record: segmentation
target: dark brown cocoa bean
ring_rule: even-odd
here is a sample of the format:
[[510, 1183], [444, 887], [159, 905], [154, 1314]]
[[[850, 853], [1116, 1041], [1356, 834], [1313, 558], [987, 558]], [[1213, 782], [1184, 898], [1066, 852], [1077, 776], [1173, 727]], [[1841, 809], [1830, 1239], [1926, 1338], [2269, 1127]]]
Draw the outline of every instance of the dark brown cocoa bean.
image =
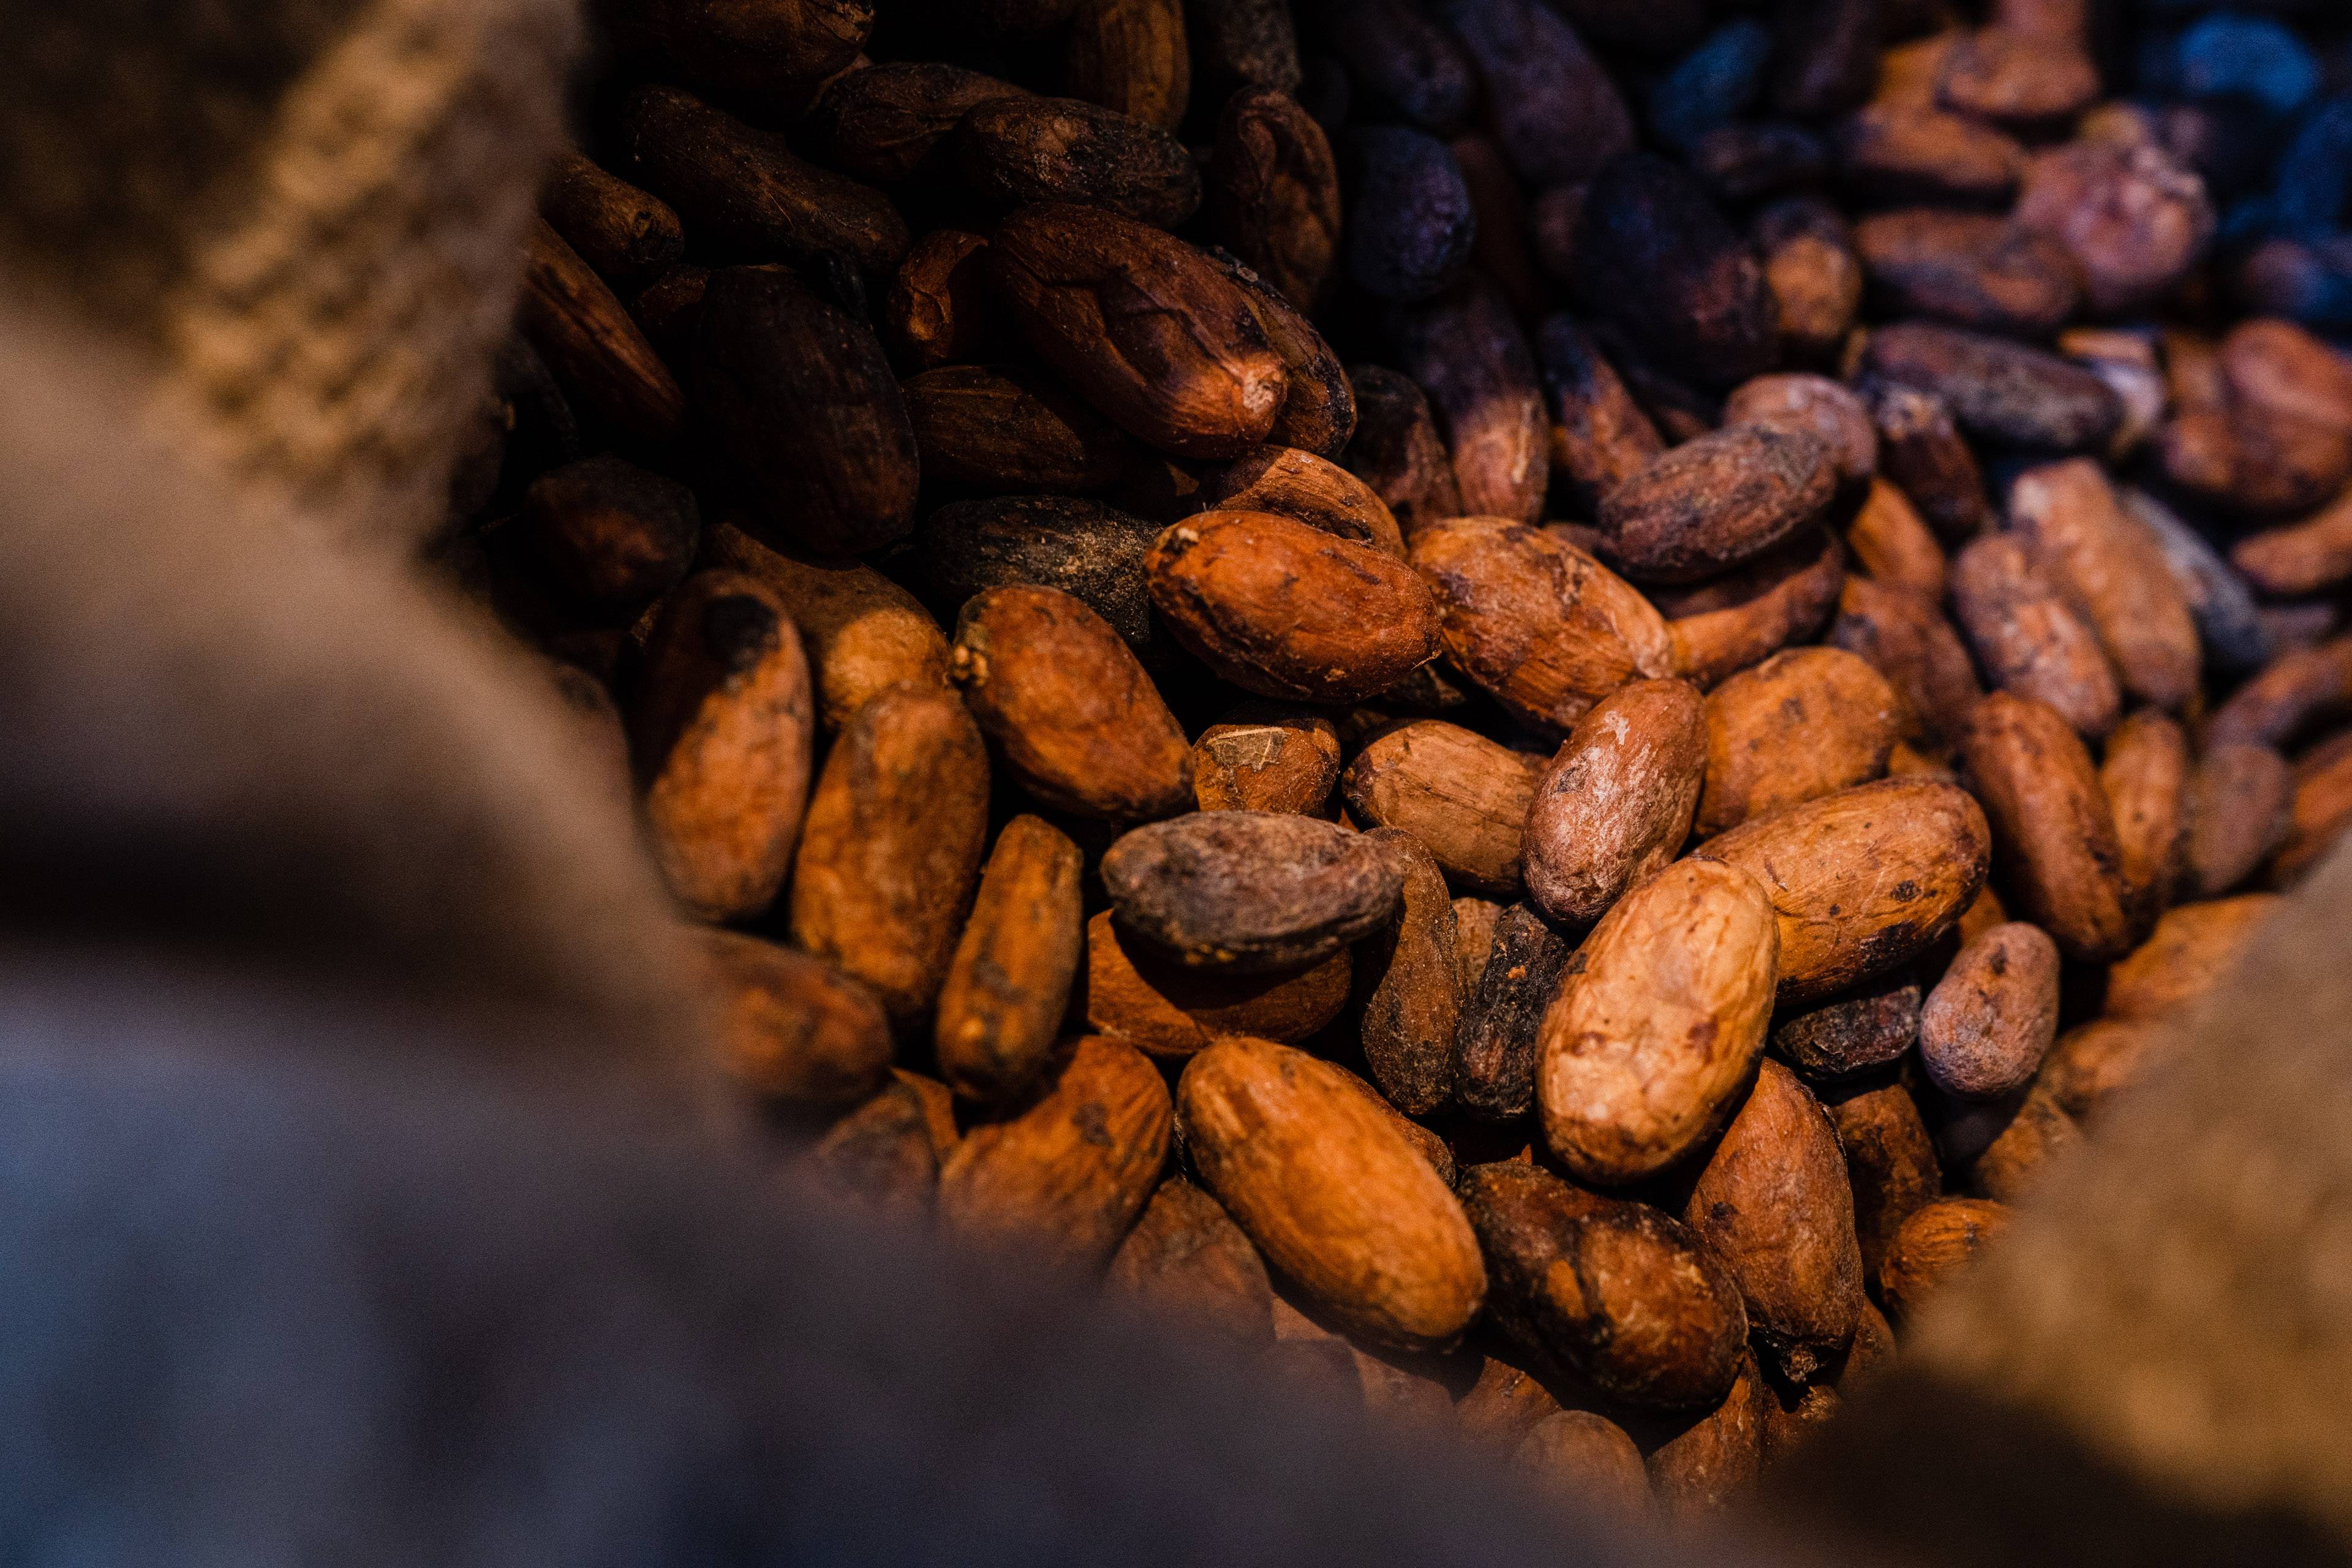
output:
[[1550, 410], [1549, 455], [1553, 479], [1565, 482], [1590, 516], [1602, 498], [1661, 455], [1664, 444], [1589, 333], [1566, 313], [1551, 316], [1541, 326], [1535, 340]]
[[541, 219], [528, 229], [517, 324], [570, 403], [590, 418], [627, 440], [656, 448], [674, 439], [685, 415], [685, 398], [674, 376], [604, 281]]
[[1810, 363], [1825, 362], [1842, 347], [1853, 325], [1863, 300], [1865, 278], [1850, 227], [1842, 215], [1817, 198], [1797, 197], [1777, 203], [1758, 215], [1752, 226], [1768, 288], [1776, 304], [1780, 339], [1792, 354]]
[[1713, 1405], [1730, 1389], [1745, 1360], [1746, 1316], [1734, 1278], [1680, 1224], [1647, 1205], [1591, 1194], [1530, 1164], [1503, 1163], [1473, 1166], [1462, 1174], [1463, 1204], [1478, 1236], [1489, 1279], [1488, 1309], [1508, 1337], [1612, 1399], [1651, 1408], [1690, 1409]]
[[2113, 728], [2120, 715], [2121, 697], [2114, 672], [2093, 631], [2037, 569], [2018, 537], [2005, 533], [1982, 537], [1961, 551], [1953, 564], [1951, 594], [1955, 613], [1985, 671], [1999, 689], [2049, 704], [2081, 733], [2095, 739]]
[[1035, 816], [1021, 816], [1005, 825], [983, 868], [972, 909], [940, 990], [933, 1033], [940, 1073], [958, 1092], [983, 1103], [1001, 1103], [1023, 1094], [1049, 1068], [1081, 956], [1083, 931], [1080, 851], [1067, 837]]
[[1192, 750], [1195, 796], [1200, 810], [1259, 810], [1325, 816], [1341, 764], [1341, 745], [1336, 727], [1318, 713], [1250, 701], [1202, 732]]
[[1326, 37], [1360, 90], [1375, 102], [1392, 109], [1418, 128], [1440, 136], [1451, 134], [1466, 121], [1480, 98], [1479, 74], [1459, 41], [1416, 0], [1324, 0], [1319, 16]]
[[1135, 448], [1115, 426], [1051, 379], [1014, 366], [944, 365], [909, 378], [900, 389], [926, 479], [949, 481], [991, 491], [1077, 493], [1097, 492], [1116, 483], [1136, 459]]
[[684, 252], [684, 234], [677, 214], [667, 204], [613, 175], [574, 150], [560, 153], [540, 186], [540, 211], [555, 231], [618, 292], [626, 293], [647, 285], [680, 259]]
[[663, 602], [649, 641], [630, 731], [654, 858], [678, 901], [701, 918], [720, 921], [757, 914], [773, 901], [791, 866], [810, 791], [815, 700], [801, 640], [776, 595], [755, 578], [716, 570], [691, 578]]
[[1370, 487], [1390, 509], [1407, 540], [1426, 524], [1462, 515], [1464, 510], [1450, 459], [1438, 435], [1425, 394], [1410, 377], [1384, 367], [1358, 365], [1347, 373], [1355, 392], [1358, 415], [1355, 429], [1340, 460]]
[[1664, 622], [1640, 594], [1591, 556], [1543, 531], [1491, 518], [1468, 517], [1425, 528], [1412, 540], [1411, 559], [1436, 600], [1444, 647], [1454, 665], [1524, 721], [1564, 731], [1601, 698], [1633, 679], [1674, 674], [1674, 647]]
[[1288, 93], [1297, 92], [1302, 79], [1290, 5], [1284, 0], [1184, 0], [1188, 28], [1202, 87], [1209, 101], [1217, 102], [1244, 89], [1264, 88]]
[[1221, 115], [1209, 166], [1209, 219], [1223, 244], [1300, 310], [1312, 309], [1332, 272], [1340, 238], [1340, 197], [1336, 163], [1323, 132], [1292, 98], [1269, 88], [1234, 94]]
[[1711, 1153], [1692, 1191], [1685, 1219], [1698, 1240], [1727, 1265], [1746, 1300], [1751, 1331], [1791, 1381], [1808, 1382], [1852, 1339], [1864, 1299], [1852, 1192], [1840, 1143], [1822, 1109], [1794, 1074], [1767, 1058], [1749, 1094]]
[[917, 542], [930, 593], [954, 607], [986, 589], [1023, 583], [1057, 589], [1084, 602], [1113, 627], [1148, 668], [1162, 668], [1174, 652], [1152, 618], [1144, 574], [1144, 558], [1160, 530], [1157, 525], [1095, 501], [1035, 496], [957, 502], [941, 508], [924, 521]]
[[526, 497], [524, 517], [535, 552], [557, 584], [581, 602], [602, 611], [633, 611], [673, 588], [690, 567], [700, 533], [699, 512], [691, 491], [675, 481], [641, 469], [614, 456], [588, 458], [548, 472], [533, 483]]
[[1524, 1117], [1534, 1102], [1541, 1025], [1573, 950], [1528, 904], [1514, 904], [1496, 921], [1486, 962], [1475, 988], [1464, 1001], [1455, 1044], [1455, 1096], [1470, 1115], [1496, 1122]]
[[1071, 95], [1173, 132], [1182, 122], [1191, 95], [1191, 59], [1181, 0], [1080, 0], [1071, 17], [1066, 59], [1066, 82]]
[[1879, 428], [1881, 468], [1943, 538], [1951, 542], [1971, 537], [1990, 521], [1990, 512], [1978, 460], [1955, 425], [1949, 405], [1933, 394], [1899, 384], [1874, 387], [1871, 401]]
[[[1910, 1092], [1897, 1081], [1824, 1093], [1824, 1106], [1842, 1145], [1853, 1197], [1857, 1236], [1867, 1283], [1875, 1289], [1887, 1251], [1897, 1231], [1912, 1214], [1943, 1195], [1943, 1180], [1933, 1142]], [[1853, 1354], [1864, 1351], [1859, 1331]]]
[[2121, 422], [2124, 409], [2116, 394], [2093, 373], [2035, 348], [1951, 328], [1906, 321], [1874, 331], [1864, 355], [1864, 369], [1884, 381], [1936, 395], [1948, 405], [1960, 426], [1985, 439], [2039, 449], [2066, 451], [2105, 447]]
[[758, 505], [759, 532], [819, 554], [844, 555], [867, 552], [903, 537], [913, 526], [920, 462], [902, 397], [879, 344], [866, 327], [781, 268], [736, 268], [711, 275], [695, 354], [695, 398], [714, 439], [747, 482]]
[[1668, 451], [1611, 491], [1601, 502], [1600, 524], [1612, 563], [1633, 578], [1672, 583], [1695, 581], [1753, 558], [1822, 515], [1836, 492], [1837, 475], [1831, 448], [1812, 435], [1740, 426], [1689, 441]]
[[1606, 163], [1634, 146], [1633, 119], [1613, 82], [1569, 23], [1539, 0], [1438, 0], [1435, 9], [1475, 59], [1486, 93], [1488, 116], [1496, 139], [1522, 180], [1539, 185], [1589, 179]]
[[1369, 1073], [1389, 1102], [1409, 1116], [1426, 1116], [1447, 1106], [1453, 1097], [1454, 1049], [1461, 1003], [1458, 986], [1457, 924], [1440, 864], [1412, 834], [1386, 827], [1372, 830], [1366, 838], [1398, 863], [1403, 873], [1400, 902], [1392, 923], [1366, 939], [1359, 949], [1355, 979], [1361, 1000], [1361, 1044]]
[[909, 247], [908, 228], [887, 196], [870, 187], [797, 158], [772, 132], [759, 131], [680, 90], [651, 86], [632, 94], [623, 112], [620, 135], [626, 173], [674, 206], [700, 246], [712, 247], [728, 259], [752, 261], [801, 260], [828, 254], [847, 255], [869, 279], [879, 279], [896, 268]]
[[988, 291], [984, 237], [963, 230], [939, 229], [916, 240], [895, 275], [885, 302], [881, 332], [893, 353], [915, 371], [1002, 357], [1013, 342]]
[[1618, 323], [1672, 374], [1708, 386], [1729, 386], [1774, 368], [1778, 353], [1776, 307], [1757, 257], [1690, 175], [1667, 162], [1646, 153], [1632, 153], [1612, 162], [1593, 179], [1577, 243], [1576, 288], [1591, 310]]
[[967, 602], [961, 612], [949, 670], [982, 730], [993, 739], [1012, 776], [1041, 802], [1085, 816], [1128, 823], [1171, 815], [1192, 805], [1191, 752], [1182, 731], [1139, 663], [1108, 623], [1076, 597], [1047, 587], [1011, 586], [989, 589]]
[[1145, 563], [1151, 602], [1175, 637], [1225, 679], [1261, 696], [1324, 702], [1363, 700], [1389, 689], [1438, 652], [1437, 610], [1412, 569], [1391, 556], [1274, 513], [1212, 511], [1169, 528], [1154, 542]]
[[1636, 680], [1604, 698], [1582, 717], [1535, 782], [1532, 805], [1525, 814], [1525, 859], [1529, 897], [1544, 912], [1573, 928], [1598, 921], [1630, 888], [1675, 859], [1687, 837], [1705, 776], [1706, 707], [1692, 686], [1678, 680]]
[[1286, 390], [1268, 439], [1273, 444], [1295, 447], [1337, 461], [1356, 428], [1357, 406], [1354, 388], [1339, 360], [1305, 314], [1264, 279], [1223, 251], [1211, 251], [1208, 258], [1241, 292], [1285, 367]]
[[860, 179], [886, 184], [937, 170], [936, 153], [971, 110], [993, 99], [1028, 96], [1024, 89], [974, 70], [942, 63], [896, 61], [872, 65], [853, 72], [827, 88], [809, 120], [810, 130], [831, 163]]
[[1908, 1050], [1917, 1038], [1921, 996], [1919, 985], [1900, 973], [1868, 984], [1856, 992], [1774, 1019], [1769, 1048], [1813, 1084], [1845, 1079], [1892, 1063]]
[[1234, 458], [1265, 440], [1287, 392], [1286, 373], [1244, 298], [1197, 250], [1148, 226], [1096, 209], [1058, 204], [1024, 208], [1003, 222], [989, 247], [991, 274], [1028, 344], [1110, 419], [1148, 442], [1181, 456], [1208, 458]]
[[1332, 824], [1288, 814], [1229, 811], [1194, 814], [1137, 829], [1121, 837], [1104, 856], [1100, 873], [1122, 925], [1191, 968], [1255, 973], [1307, 968], [1378, 929], [1396, 910], [1403, 874], [1377, 847]]
[[1854, 226], [1855, 249], [1864, 264], [1875, 306], [1892, 315], [1927, 317], [1978, 330], [2025, 337], [2047, 336], [2073, 317], [2082, 300], [2077, 268], [2068, 252], [2053, 239], [1995, 215], [1934, 208], [1906, 208], [1865, 216]]
[[1464, 285], [1423, 305], [1396, 312], [1392, 324], [1401, 368], [1425, 390], [1448, 449], [1465, 511], [1532, 523], [1540, 518], [1549, 471], [1549, 432], [1531, 350], [1498, 289], [1475, 273]]
[[1468, 263], [1476, 232], [1472, 195], [1457, 162], [1444, 142], [1409, 127], [1377, 126], [1350, 129], [1339, 149], [1346, 176], [1347, 257], [1349, 276], [1364, 290], [1381, 299], [1407, 302], [1429, 299], [1456, 283]]
[[1200, 171], [1184, 145], [1158, 126], [1080, 100], [1024, 96], [990, 99], [969, 110], [953, 127], [945, 152], [965, 189], [1002, 211], [1033, 204], [1079, 204], [1165, 229], [1181, 224], [1201, 207], [1203, 189]]

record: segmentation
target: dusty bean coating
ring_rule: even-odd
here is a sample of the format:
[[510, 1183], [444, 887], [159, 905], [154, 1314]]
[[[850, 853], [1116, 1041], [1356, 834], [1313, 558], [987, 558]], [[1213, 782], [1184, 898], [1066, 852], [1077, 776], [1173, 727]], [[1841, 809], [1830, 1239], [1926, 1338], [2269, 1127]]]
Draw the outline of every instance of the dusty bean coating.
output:
[[1679, 861], [1630, 890], [1592, 931], [1540, 1027], [1538, 1093], [1546, 1143], [1570, 1173], [1585, 1181], [1615, 1186], [1653, 1174], [1678, 1162], [1721, 1125], [1763, 1047], [1777, 977], [1779, 931], [1770, 902], [1748, 873], [1717, 862]]
[[1611, 1398], [1654, 1408], [1693, 1409], [1712, 1405], [1728, 1391], [1744, 1361], [1747, 1323], [1738, 1287], [1725, 1266], [1703, 1251], [1684, 1226], [1645, 1205], [1596, 1196], [1530, 1164], [1513, 1162], [1473, 1166], [1461, 1174], [1464, 1208], [1477, 1234], [1490, 1281], [1488, 1310], [1514, 1342], [1565, 1368]]
[[1531, 802], [1524, 816], [1523, 856], [1528, 897], [1548, 915], [1573, 928], [1597, 921], [1633, 885], [1672, 861], [1687, 838], [1705, 778], [1706, 705], [1694, 687], [1679, 679], [1634, 680], [1602, 699], [1579, 719], [1565, 742], [1535, 780]]
[[1747, 820], [1881, 777], [1899, 732], [1897, 699], [1886, 680], [1864, 659], [1836, 647], [1788, 649], [1725, 681], [1706, 697], [1706, 777], [1694, 826], [1701, 835], [1717, 835]]
[[1266, 973], [1307, 968], [1369, 933], [1391, 918], [1400, 894], [1403, 873], [1377, 847], [1336, 825], [1289, 814], [1233, 811], [1197, 813], [1137, 829], [1122, 837], [1102, 857], [1101, 878], [1122, 925], [1188, 967], [1239, 973]]
[[2039, 927], [2011, 921], [1982, 934], [1962, 950], [1920, 1008], [1918, 1035], [1921, 1062], [1937, 1089], [1964, 1100], [1991, 1100], [2014, 1091], [2032, 1080], [2055, 1038], [2059, 1003], [2060, 957], [2055, 944]]

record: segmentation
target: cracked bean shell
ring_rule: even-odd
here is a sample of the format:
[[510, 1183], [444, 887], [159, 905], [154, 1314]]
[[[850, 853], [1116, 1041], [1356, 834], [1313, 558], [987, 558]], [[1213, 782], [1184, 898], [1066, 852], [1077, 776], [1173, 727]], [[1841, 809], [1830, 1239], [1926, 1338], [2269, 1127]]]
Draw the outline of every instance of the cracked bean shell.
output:
[[1379, 550], [1334, 536], [1294, 519], [1263, 511], [1208, 512], [1169, 527], [1154, 542], [1144, 562], [1150, 601], [1179, 640], [1229, 681], [1261, 696], [1332, 703], [1368, 700], [1395, 685], [1439, 652], [1437, 607], [1411, 567]]
[[1234, 458], [1266, 440], [1289, 391], [1288, 372], [1244, 295], [1199, 250], [1155, 228], [1091, 207], [1049, 203], [1016, 211], [995, 231], [986, 254], [1000, 299], [1032, 349], [1109, 418], [1143, 440], [1183, 458]]
[[1490, 1313], [1512, 1339], [1567, 1369], [1607, 1397], [1650, 1408], [1693, 1409], [1712, 1405], [1727, 1394], [1746, 1360], [1746, 1317], [1737, 1284], [1722, 1264], [1706, 1253], [1681, 1223], [1646, 1205], [1591, 1194], [1529, 1163], [1507, 1162], [1472, 1166], [1460, 1178], [1461, 1197], [1487, 1263]]

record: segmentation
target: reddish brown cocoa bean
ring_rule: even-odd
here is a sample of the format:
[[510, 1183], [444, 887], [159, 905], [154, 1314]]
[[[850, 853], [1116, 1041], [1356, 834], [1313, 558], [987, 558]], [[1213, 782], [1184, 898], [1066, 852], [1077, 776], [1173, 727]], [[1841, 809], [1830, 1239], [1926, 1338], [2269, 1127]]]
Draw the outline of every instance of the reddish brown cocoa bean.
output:
[[1641, 680], [1607, 696], [1582, 717], [1535, 782], [1531, 806], [1525, 815], [1525, 855], [1529, 898], [1546, 913], [1571, 928], [1597, 921], [1632, 887], [1674, 860], [1686, 839], [1704, 783], [1706, 749], [1705, 706], [1692, 687], [1675, 680]]
[[1024, 1091], [1048, 1066], [1079, 963], [1082, 941], [1081, 856], [1070, 838], [1037, 817], [1024, 815], [1005, 825], [983, 870], [972, 910], [941, 986], [933, 1034], [941, 1074], [960, 1093], [985, 1103], [1003, 1102]]
[[1837, 1137], [1821, 1106], [1792, 1072], [1766, 1058], [1749, 1092], [1696, 1178], [1685, 1212], [1685, 1222], [1703, 1244], [1727, 1264], [1747, 1303], [1751, 1331], [1791, 1382], [1807, 1383], [1852, 1340], [1864, 1298], [1853, 1197]]

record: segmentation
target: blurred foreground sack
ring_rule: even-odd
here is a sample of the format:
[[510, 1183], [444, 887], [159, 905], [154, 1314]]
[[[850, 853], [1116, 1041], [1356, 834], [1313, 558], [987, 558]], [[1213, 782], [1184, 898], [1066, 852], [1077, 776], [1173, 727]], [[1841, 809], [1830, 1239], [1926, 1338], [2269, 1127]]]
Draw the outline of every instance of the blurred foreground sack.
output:
[[[87, 1383], [126, 1325], [71, 1310], [140, 1280], [77, 1274], [70, 1231], [29, 1223], [147, 1199], [142, 1242], [216, 1290], [172, 1323], [204, 1344], [253, 1331], [241, 1302], [296, 1321], [351, 1307], [331, 1289], [457, 1238], [456, 1258], [504, 1256], [505, 1226], [586, 1212], [618, 1193], [632, 1237], [677, 1232], [693, 1259], [730, 1258], [769, 1245], [773, 1215], [712, 1216], [708, 1194], [753, 1180], [732, 1165], [665, 1185], [636, 1152], [612, 1177], [505, 1204], [498, 1119], [465, 1121], [466, 1158], [420, 1159], [420, 1128], [450, 1123], [388, 1060], [535, 1065], [571, 1083], [659, 1081], [697, 1095], [699, 1029], [676, 982], [675, 930], [615, 792], [529, 660], [412, 578], [394, 553], [438, 523], [452, 449], [508, 316], [533, 174], [557, 133], [560, 70], [576, 23], [557, 0], [11, 2], [20, 74], [0, 115], [0, 250], [16, 301], [0, 325], [0, 861], [12, 1106], [39, 1112], [5, 1176], [11, 1272], [76, 1344], [8, 1363], [16, 1410], [58, 1396], [117, 1398], [126, 1419], [79, 1434], [71, 1467], [0, 1466], [58, 1498], [106, 1497], [131, 1521], [162, 1455], [208, 1452], [218, 1406], [146, 1383]], [[1904, 1372], [1831, 1428], [1781, 1496], [1798, 1540], [1839, 1533], [1911, 1561], [2334, 1561], [2352, 1541], [2352, 866], [2340, 855], [2295, 897], [2175, 1058], [2038, 1190], [1986, 1267], [1936, 1304]], [[613, 1561], [667, 1521], [677, 1561], [735, 1560], [691, 1527], [733, 1524], [772, 1467], [832, 1455], [823, 1485], [765, 1498], [767, 1525], [814, 1558], [937, 1561], [957, 1509], [984, 1513], [1008, 1562], [1023, 1519], [1128, 1525], [1037, 1542], [1024, 1561], [1118, 1559], [1122, 1545], [1301, 1562], [1372, 1552], [1503, 1563], [1543, 1542], [1468, 1493], [1396, 1485], [1403, 1458], [1346, 1448], [1349, 1464], [1294, 1473], [1213, 1465], [1171, 1471], [1148, 1416], [1164, 1383], [1121, 1390], [1108, 1342], [1036, 1309], [964, 1308], [904, 1256], [834, 1239], [787, 1267], [686, 1267], [616, 1331], [571, 1341], [557, 1376], [478, 1413], [527, 1454], [563, 1454], [564, 1405], [632, 1388], [700, 1443], [653, 1451], [640, 1427], [585, 1426], [599, 1486], [419, 1493], [436, 1541], [533, 1541], [499, 1560]], [[502, 1283], [457, 1267], [369, 1331], [462, 1384], [477, 1322], [545, 1321], [552, 1279], [586, 1298], [646, 1259], [597, 1243]], [[238, 1541], [237, 1474], [170, 1472], [181, 1546]], [[399, 1209], [404, 1251], [378, 1259], [253, 1245], [297, 1220], [339, 1237], [378, 1201]], [[713, 1290], [754, 1321], [777, 1302], [821, 1376], [738, 1384], [733, 1370], [777, 1347], [708, 1305]], [[781, 1451], [730, 1445], [729, 1429], [794, 1430], [751, 1397], [763, 1388], [866, 1425]], [[1102, 1426], [990, 1406], [1013, 1370], [1068, 1377], [1066, 1403]], [[402, 1398], [329, 1337], [313, 1369], [321, 1401]], [[151, 1189], [132, 1182], [121, 1128], [153, 1124], [194, 1142]], [[961, 1325], [923, 1379], [874, 1377], [938, 1321]], [[1001, 1490], [905, 1492], [906, 1477], [971, 1473]], [[604, 1160], [541, 1130], [542, 1173]], [[888, 1292], [856, 1270], [883, 1268], [923, 1311], [891, 1328]], [[129, 1084], [101, 1055], [110, 1034], [145, 1052]], [[593, 1506], [616, 1494], [664, 1511], [617, 1522]], [[878, 1536], [793, 1532], [820, 1517], [852, 1518]], [[747, 1467], [695, 1493], [700, 1453]], [[364, 1067], [255, 1071], [314, 1051]], [[37, 1561], [89, 1561], [93, 1541], [69, 1534]], [[227, 1109], [287, 1095], [281, 1128]], [[1024, 1349], [978, 1383], [960, 1380], [1022, 1332]], [[305, 1184], [304, 1174], [349, 1152], [351, 1180]], [[1063, 1468], [1073, 1433], [1095, 1437], [1090, 1468]], [[1384, 1533], [1406, 1499], [1426, 1529]], [[418, 1456], [365, 1449], [365, 1474]], [[1231, 1430], [1194, 1415], [1199, 1448]]]

